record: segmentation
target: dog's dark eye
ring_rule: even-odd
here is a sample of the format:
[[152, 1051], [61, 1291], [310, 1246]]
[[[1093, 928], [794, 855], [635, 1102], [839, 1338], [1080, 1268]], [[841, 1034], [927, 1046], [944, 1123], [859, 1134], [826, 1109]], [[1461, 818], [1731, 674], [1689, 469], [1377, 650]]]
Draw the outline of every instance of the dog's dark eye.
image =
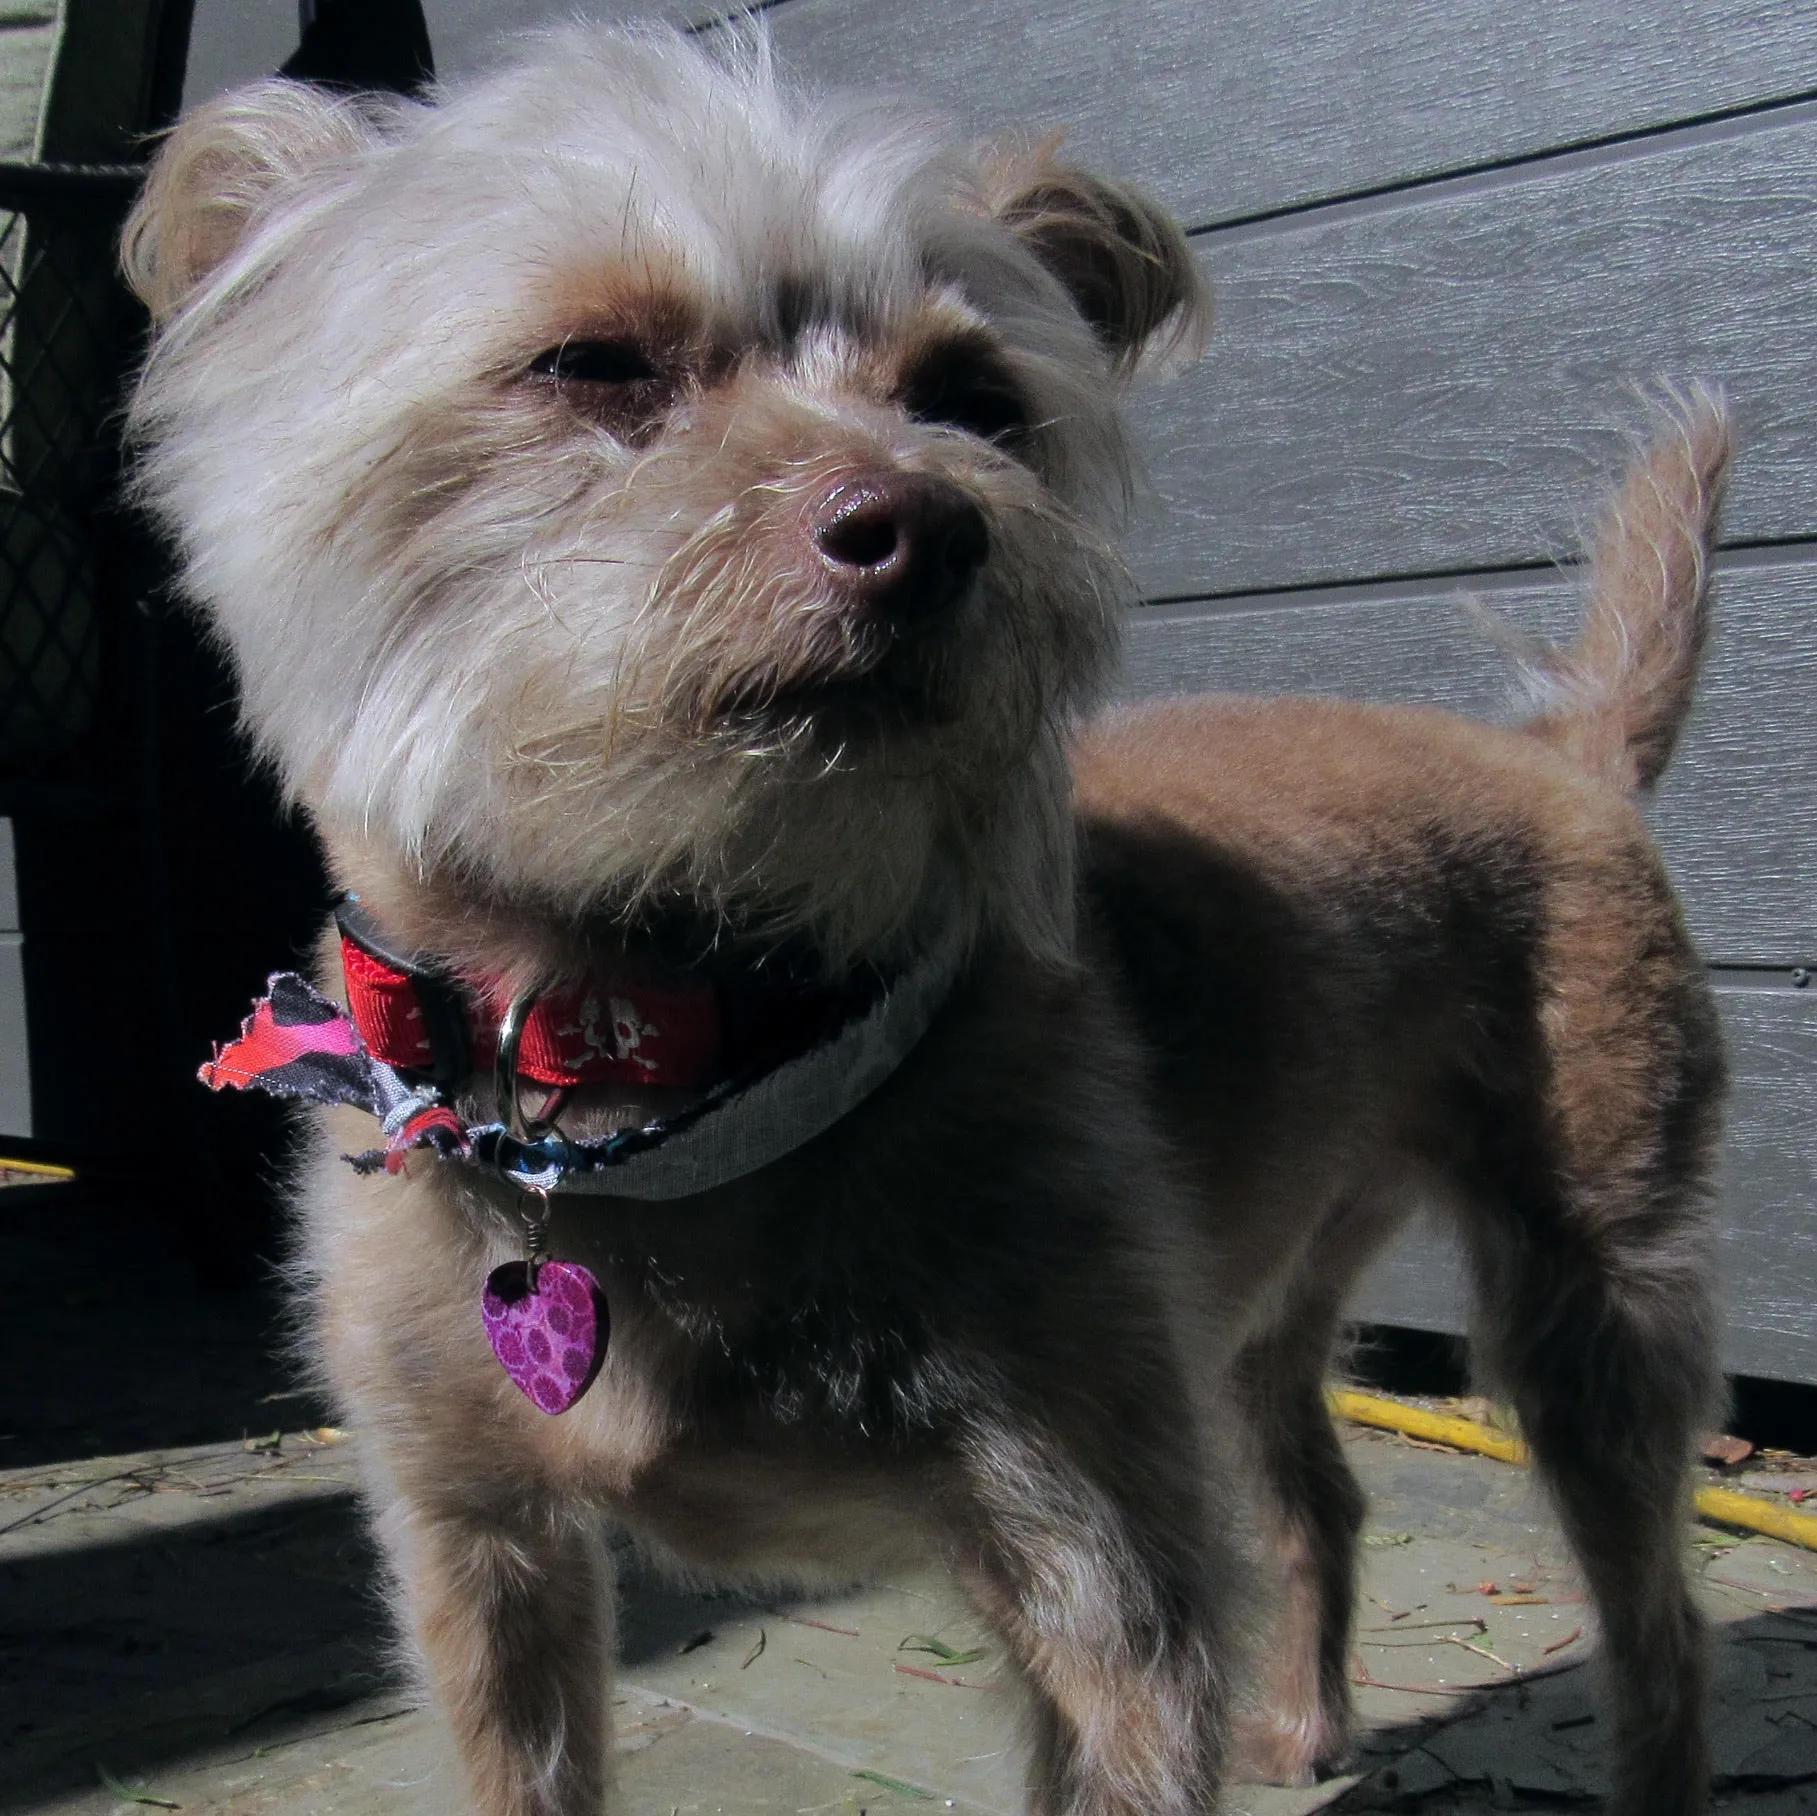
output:
[[656, 369], [640, 348], [625, 342], [570, 340], [548, 350], [531, 363], [530, 372], [563, 382], [618, 387], [649, 381], [660, 377]]
[[1026, 439], [1031, 427], [1026, 406], [1017, 386], [994, 360], [967, 346], [954, 346], [935, 350], [918, 361], [903, 384], [901, 401], [911, 416], [930, 424], [967, 432], [1015, 452]]
[[678, 360], [651, 354], [632, 341], [574, 339], [549, 349], [532, 361], [524, 376], [532, 383], [544, 385], [585, 420], [592, 421], [628, 445], [643, 446], [658, 435], [688, 383], [688, 368]]

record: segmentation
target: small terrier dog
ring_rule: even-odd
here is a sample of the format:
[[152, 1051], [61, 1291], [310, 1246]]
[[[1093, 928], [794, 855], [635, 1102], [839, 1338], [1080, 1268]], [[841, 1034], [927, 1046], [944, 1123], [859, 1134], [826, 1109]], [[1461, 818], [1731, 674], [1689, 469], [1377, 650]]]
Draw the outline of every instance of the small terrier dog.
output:
[[486, 1816], [581, 1816], [610, 1796], [611, 1606], [602, 1512], [682, 1570], [731, 1583], [841, 1582], [937, 1557], [996, 1628], [1028, 1707], [1030, 1808], [1044, 1816], [1204, 1816], [1236, 1766], [1304, 1783], [1345, 1757], [1358, 1495], [1321, 1390], [1347, 1288], [1419, 1198], [1454, 1212], [1475, 1270], [1482, 1358], [1513, 1404], [1593, 1589], [1611, 1693], [1619, 1816], [1684, 1816], [1705, 1808], [1704, 1641], [1679, 1556], [1692, 1434], [1716, 1404], [1708, 1201], [1724, 1070], [1712, 998], [1633, 799], [1661, 774], [1688, 708], [1707, 618], [1707, 553], [1729, 448], [1720, 406], [1695, 396], [1639, 459], [1599, 532], [1578, 645], [1536, 655], [1542, 702], [1516, 729], [1337, 703], [1189, 699], [1095, 720], [1127, 588], [1111, 539], [1128, 474], [1118, 401], [1131, 375], [1194, 343], [1206, 307], [1182, 233], [1142, 196], [1064, 164], [1051, 141], [973, 146], [904, 106], [793, 94], [763, 48], [575, 28], [433, 106], [264, 82], [200, 107], [165, 142], [125, 238], [125, 267], [158, 326], [134, 407], [143, 496], [177, 537], [188, 587], [236, 663], [250, 735], [317, 828], [350, 908], [322, 972], [352, 1016], [294, 979], [260, 1011], [277, 1070], [356, 1064], [389, 1139], [362, 1173], [342, 1161], [374, 1128], [357, 1108], [319, 1113], [299, 1199], [319, 1361], [363, 1442], [372, 1514], [414, 1639]]

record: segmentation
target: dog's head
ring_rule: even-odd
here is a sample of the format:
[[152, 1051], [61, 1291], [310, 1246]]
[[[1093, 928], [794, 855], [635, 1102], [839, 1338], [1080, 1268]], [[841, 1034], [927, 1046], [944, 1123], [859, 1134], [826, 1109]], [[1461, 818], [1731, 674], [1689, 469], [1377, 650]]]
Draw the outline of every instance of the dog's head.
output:
[[471, 898], [577, 923], [673, 892], [745, 928], [808, 935], [832, 963], [896, 955], [955, 909], [1046, 951], [1065, 946], [1071, 839], [1064, 752], [1068, 721], [1104, 678], [1121, 585], [1106, 533], [1125, 483], [1116, 394], [1144, 354], [1193, 334], [1203, 303], [1180, 233], [1141, 198], [1060, 165], [1046, 146], [974, 150], [908, 110], [853, 100], [808, 104], [774, 79], [760, 41], [714, 56], [677, 37], [577, 31], [547, 39], [527, 62], [434, 106], [353, 99], [275, 81], [222, 98], [188, 117], [164, 146], [126, 237], [126, 269], [159, 325], [134, 412], [146, 496], [179, 537], [189, 587], [233, 652], [250, 729], [345, 871], [392, 867]]

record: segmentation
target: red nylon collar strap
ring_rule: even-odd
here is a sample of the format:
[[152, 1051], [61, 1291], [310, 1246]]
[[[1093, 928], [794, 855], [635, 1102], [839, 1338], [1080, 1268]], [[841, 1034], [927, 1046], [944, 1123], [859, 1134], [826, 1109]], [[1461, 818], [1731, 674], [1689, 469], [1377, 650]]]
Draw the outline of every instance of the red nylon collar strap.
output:
[[[551, 1089], [627, 1083], [699, 1090], [761, 1066], [772, 1066], [823, 1039], [863, 995], [777, 986], [729, 991], [708, 979], [683, 977], [662, 987], [623, 978], [598, 977], [539, 996], [525, 1020], [516, 1067], [521, 1077]], [[425, 1073], [449, 1087], [493, 1066], [505, 1000], [486, 985], [465, 986], [391, 946], [356, 903], [343, 900], [337, 911], [349, 1012], [371, 1055], [403, 1071]]]
[[[703, 1088], [722, 1076], [722, 1034], [717, 993], [704, 982], [678, 991], [593, 980], [539, 997], [526, 1019], [518, 1057], [519, 1075], [551, 1088], [617, 1083]], [[440, 1074], [457, 1070], [437, 1048], [434, 1010], [425, 1007], [422, 979], [367, 951], [343, 933], [342, 956], [350, 1014], [372, 1055], [400, 1069]], [[503, 1005], [488, 996], [450, 1005], [465, 1020], [467, 1071], [492, 1066]]]

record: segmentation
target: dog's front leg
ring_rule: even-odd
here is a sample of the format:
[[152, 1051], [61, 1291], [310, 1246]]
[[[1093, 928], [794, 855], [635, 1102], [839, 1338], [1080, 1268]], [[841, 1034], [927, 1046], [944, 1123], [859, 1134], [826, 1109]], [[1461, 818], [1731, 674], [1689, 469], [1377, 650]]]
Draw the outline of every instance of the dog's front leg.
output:
[[610, 1573], [600, 1532], [586, 1510], [527, 1495], [508, 1504], [464, 1504], [398, 1498], [382, 1511], [377, 1525], [403, 1592], [406, 1616], [452, 1730], [481, 1816], [600, 1816], [609, 1788], [608, 1689], [613, 1646]]
[[993, 1421], [976, 1426], [964, 1447], [968, 1500], [955, 1535], [955, 1573], [1003, 1637], [1031, 1699], [1033, 1750], [1029, 1797], [1030, 1816], [1210, 1816], [1223, 1781], [1236, 1659], [1236, 1567], [1224, 1544], [1229, 1525], [1208, 1506], [1209, 1487], [1189, 1434], [1174, 1429], [1171, 1443], [1123, 1440], [1111, 1454], [1053, 1431]]

